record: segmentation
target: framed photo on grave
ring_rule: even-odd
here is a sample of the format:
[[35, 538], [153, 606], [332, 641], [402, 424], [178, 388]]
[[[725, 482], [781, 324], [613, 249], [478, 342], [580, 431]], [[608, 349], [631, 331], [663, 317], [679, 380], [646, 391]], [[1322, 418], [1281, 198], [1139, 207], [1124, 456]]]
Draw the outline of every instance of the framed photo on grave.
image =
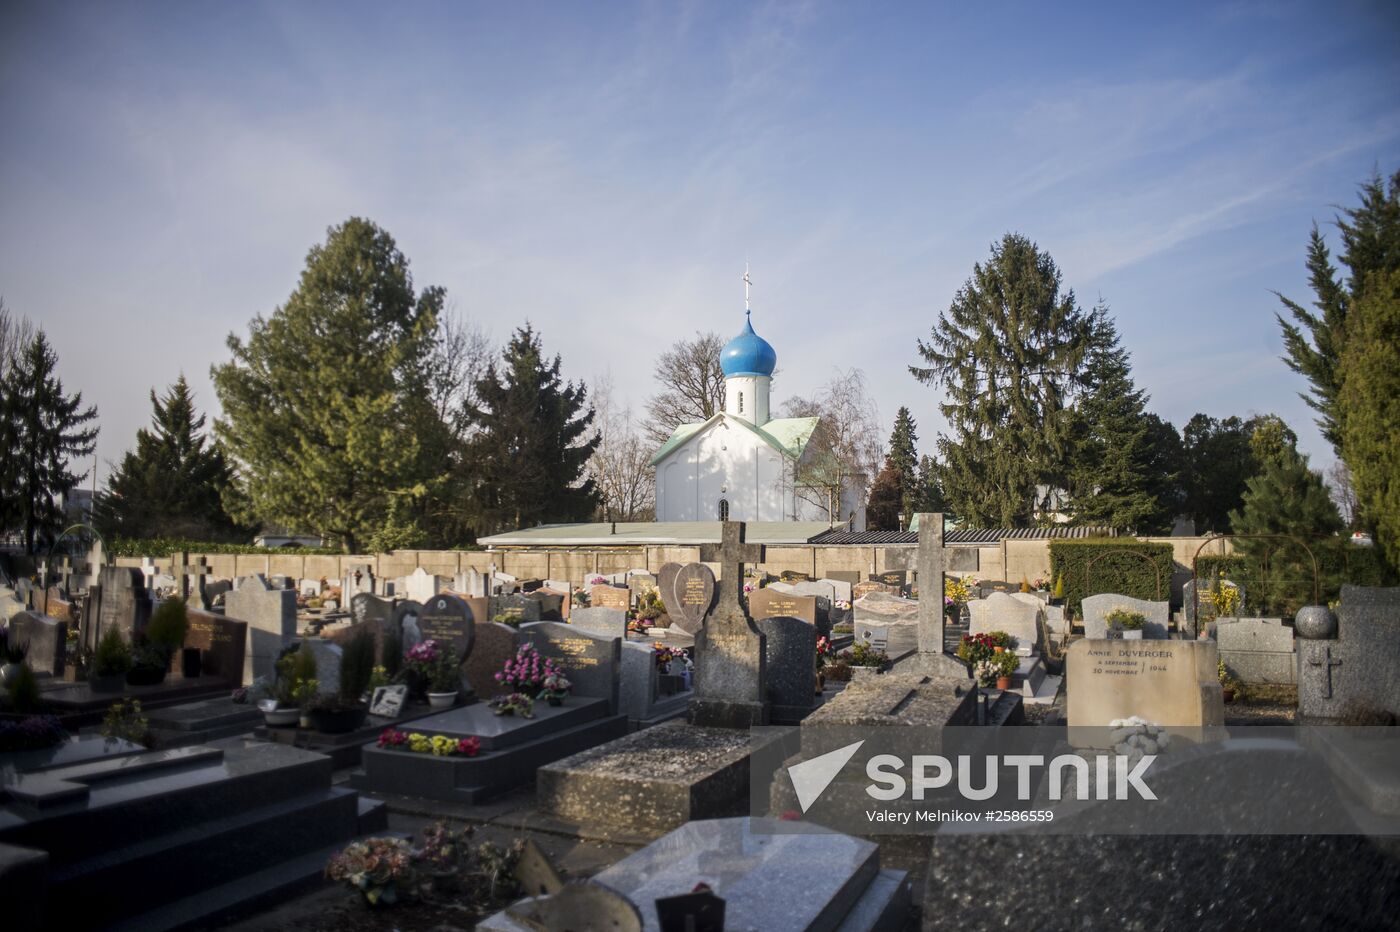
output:
[[401, 712], [407, 694], [407, 686], [402, 684], [377, 687], [372, 695], [370, 706], [370, 714], [387, 718], [396, 718]]

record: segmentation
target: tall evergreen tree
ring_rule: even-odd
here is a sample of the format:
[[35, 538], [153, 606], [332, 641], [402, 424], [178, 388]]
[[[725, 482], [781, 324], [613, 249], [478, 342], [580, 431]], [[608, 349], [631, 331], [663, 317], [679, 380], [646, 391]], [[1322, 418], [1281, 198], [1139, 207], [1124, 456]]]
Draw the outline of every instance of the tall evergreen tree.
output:
[[900, 513], [903, 519], [903, 526], [907, 527], [922, 498], [918, 485], [918, 469], [917, 430], [915, 422], [907, 407], [901, 406], [898, 410], [891, 435], [886, 464], [894, 469], [898, 477], [900, 498]]
[[1239, 506], [1248, 480], [1260, 470], [1250, 442], [1257, 422], [1233, 416], [1218, 420], [1198, 412], [1191, 418], [1183, 432], [1184, 512], [1194, 520], [1196, 534], [1227, 533], [1230, 529], [1229, 512]]
[[1342, 412], [1338, 399], [1345, 373], [1340, 363], [1349, 343], [1348, 316], [1370, 274], [1400, 270], [1400, 170], [1389, 179], [1389, 191], [1378, 174], [1360, 187], [1360, 205], [1342, 211], [1335, 221], [1344, 245], [1339, 259], [1349, 272], [1346, 282], [1340, 281], [1327, 246], [1316, 224], [1311, 232], [1307, 262], [1314, 298], [1312, 311], [1279, 294], [1288, 316], [1276, 315], [1283, 333], [1285, 349], [1284, 362], [1311, 383], [1303, 399], [1320, 414], [1317, 422], [1325, 438], [1341, 453]]
[[1342, 361], [1346, 376], [1338, 401], [1345, 414], [1341, 433], [1343, 456], [1351, 472], [1352, 483], [1361, 512], [1393, 570], [1400, 573], [1400, 273], [1393, 270], [1374, 274], [1350, 313], [1348, 346]]
[[[1243, 536], [1235, 540], [1236, 552], [1245, 559], [1247, 568], [1242, 581], [1251, 607], [1266, 613], [1292, 617], [1300, 606], [1312, 602], [1313, 580], [1312, 561], [1303, 548], [1286, 541], [1253, 539], [1250, 535], [1271, 535], [1295, 538], [1313, 547], [1327, 547], [1344, 524], [1320, 474], [1308, 469], [1307, 458], [1285, 445], [1263, 462], [1261, 472], [1249, 480], [1239, 508], [1230, 512], [1231, 533]], [[1324, 589], [1335, 588], [1327, 580], [1320, 580]]]
[[96, 504], [96, 523], [105, 535], [133, 538], [171, 537], [199, 541], [229, 542], [246, 541], [256, 529], [236, 522], [227, 509], [235, 494], [232, 468], [217, 445], [208, 443], [204, 431], [205, 415], [196, 413], [192, 393], [183, 373], [162, 397], [149, 393], [153, 409], [151, 430], [138, 429], [135, 449], [126, 453]]
[[63, 499], [87, 474], [70, 472], [70, 465], [93, 454], [99, 428], [89, 425], [97, 416], [95, 405], [83, 409], [81, 393], [66, 394], [56, 372], [57, 358], [44, 333], [40, 329], [9, 368], [0, 386], [0, 412], [3, 416], [4, 465], [0, 467], [0, 525], [21, 530], [26, 552], [33, 554], [63, 528]]
[[919, 462], [918, 483], [920, 498], [915, 511], [933, 513], [945, 512], [949, 510], [941, 487], [937, 463], [930, 455], [922, 455]]
[[1129, 356], [1120, 344], [1116, 325], [1102, 306], [1093, 313], [1092, 338], [1081, 376], [1086, 388], [1076, 407], [1074, 444], [1069, 471], [1070, 508], [1078, 524], [1102, 525], [1139, 532], [1162, 532], [1170, 529], [1172, 503], [1159, 501], [1158, 492], [1162, 482], [1153, 474], [1157, 452], [1145, 408], [1146, 396], [1131, 379]]
[[539, 335], [528, 325], [517, 329], [502, 355], [501, 365], [491, 364], [477, 386], [478, 404], [472, 415], [474, 431], [465, 455], [465, 469], [470, 477], [480, 528], [489, 531], [527, 527], [547, 520], [555, 522], [586, 521], [597, 504], [597, 491], [592, 478], [585, 478], [585, 468], [599, 441], [597, 436], [588, 437], [594, 412], [587, 403], [585, 387], [562, 381], [560, 356], [545, 360]]
[[866, 509], [866, 529], [872, 531], [895, 531], [900, 530], [902, 499], [901, 481], [898, 473], [888, 461], [873, 481]]
[[435, 448], [421, 439], [440, 436], [444, 429], [432, 405], [423, 362], [432, 350], [445, 292], [433, 286], [415, 294], [409, 263], [388, 233], [366, 219], [354, 218], [329, 230], [325, 244], [311, 248], [297, 290], [268, 318], [254, 317], [246, 343], [233, 334], [227, 342], [234, 359], [212, 370], [224, 414], [214, 429], [244, 479], [252, 512], [260, 520], [339, 539], [346, 551], [356, 552], [375, 535], [410, 518], [414, 503], [445, 470]]
[[1061, 292], [1061, 275], [1052, 258], [1024, 236], [1009, 233], [993, 247], [990, 261], [978, 265], [933, 329], [929, 342], [918, 341], [918, 350], [928, 366], [909, 369], [919, 381], [945, 388], [949, 401], [940, 405], [952, 435], [939, 437], [942, 488], [954, 511], [974, 526], [1027, 526], [1038, 514], [1037, 490], [1062, 485], [1070, 431], [1070, 397], [1074, 389], [1074, 374], [1088, 348], [1090, 319], [1077, 305], [1072, 291]]

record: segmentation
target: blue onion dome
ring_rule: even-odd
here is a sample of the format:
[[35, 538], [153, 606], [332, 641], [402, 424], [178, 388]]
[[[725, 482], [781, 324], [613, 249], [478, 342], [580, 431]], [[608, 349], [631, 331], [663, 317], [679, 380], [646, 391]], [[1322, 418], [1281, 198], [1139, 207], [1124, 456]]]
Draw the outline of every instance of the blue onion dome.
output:
[[742, 376], [771, 376], [776, 367], [776, 354], [773, 348], [768, 342], [757, 335], [746, 312], [746, 321], [743, 331], [724, 347], [721, 354], [721, 366], [725, 377]]

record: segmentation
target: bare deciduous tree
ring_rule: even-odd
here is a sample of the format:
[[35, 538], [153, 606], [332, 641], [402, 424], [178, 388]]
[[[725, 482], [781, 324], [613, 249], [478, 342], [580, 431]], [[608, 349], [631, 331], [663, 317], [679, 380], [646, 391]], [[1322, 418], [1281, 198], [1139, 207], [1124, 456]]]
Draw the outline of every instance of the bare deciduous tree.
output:
[[0, 297], [0, 378], [6, 374], [24, 348], [33, 342], [35, 331], [32, 323], [26, 316], [13, 314], [5, 305], [3, 297]]
[[426, 364], [431, 404], [448, 429], [454, 444], [465, 439], [469, 423], [467, 413], [477, 407], [476, 386], [495, 353], [490, 340], [480, 325], [448, 310], [439, 322], [436, 342]]
[[658, 357], [656, 365], [656, 376], [662, 390], [649, 399], [647, 405], [650, 421], [646, 428], [646, 438], [658, 446], [666, 441], [678, 425], [704, 421], [723, 410], [725, 387], [719, 356], [726, 342], [713, 332], [697, 333], [693, 340], [680, 340]]
[[599, 442], [587, 467], [587, 474], [592, 477], [600, 494], [598, 518], [605, 521], [651, 521], [655, 515], [654, 477], [650, 462], [653, 446], [647, 438], [638, 435], [634, 427], [630, 406], [617, 404], [611, 378], [605, 375], [595, 380], [591, 390]]
[[1359, 526], [1358, 502], [1350, 471], [1344, 461], [1337, 460], [1326, 470], [1325, 477], [1332, 501], [1336, 504], [1347, 527], [1353, 529]]
[[793, 397], [783, 405], [787, 417], [817, 416], [821, 419], [797, 472], [797, 496], [822, 509], [832, 522], [844, 520], [849, 516], [841, 513], [842, 490], [849, 487], [855, 500], [864, 501], [869, 483], [877, 473], [883, 453], [877, 406], [868, 394], [863, 372], [857, 368], [838, 373], [812, 398]]

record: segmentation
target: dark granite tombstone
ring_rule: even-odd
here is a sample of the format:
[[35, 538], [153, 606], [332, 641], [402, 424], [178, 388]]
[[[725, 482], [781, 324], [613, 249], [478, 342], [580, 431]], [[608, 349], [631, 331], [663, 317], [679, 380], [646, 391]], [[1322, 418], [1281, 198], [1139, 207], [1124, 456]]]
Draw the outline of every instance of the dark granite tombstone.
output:
[[506, 661], [514, 657], [517, 651], [520, 637], [517, 629], [507, 625], [490, 622], [475, 625], [475, 641], [472, 651], [463, 666], [466, 677], [479, 698], [485, 699], [504, 691], [493, 677], [502, 670]]
[[543, 587], [545, 582], [541, 579], [533, 578], [519, 580], [519, 590], [523, 593], [531, 593]]
[[657, 574], [657, 588], [669, 614], [671, 614], [675, 601], [674, 582], [682, 567], [681, 563], [669, 562], [662, 565]]
[[1299, 711], [1304, 721], [1321, 722], [1340, 720], [1374, 722], [1400, 718], [1400, 588], [1371, 588], [1345, 585], [1341, 590], [1334, 637], [1306, 637], [1301, 632], [1297, 638]]
[[539, 603], [539, 621], [562, 621], [566, 595], [543, 588], [537, 588], [533, 590], [527, 590], [526, 597]]
[[573, 682], [573, 695], [608, 699], [609, 703], [609, 714], [617, 714], [621, 665], [621, 639], [596, 636], [572, 626], [553, 622], [538, 622], [523, 625], [520, 631], [522, 640], [531, 642], [542, 657], [551, 658], [566, 671], [566, 676]]
[[20, 611], [9, 620], [8, 635], [11, 644], [27, 645], [26, 661], [34, 673], [63, 677], [66, 660], [66, 639], [68, 627], [66, 622], [31, 611]]
[[701, 630], [706, 616], [713, 606], [716, 587], [715, 579], [712, 571], [702, 563], [692, 563], [679, 568], [672, 582], [674, 610], [667, 611], [674, 625], [689, 634], [694, 635]]
[[767, 694], [771, 704], [770, 720], [776, 724], [793, 724], [801, 721], [813, 709], [815, 688], [815, 658], [817, 635], [816, 627], [805, 620], [791, 617], [774, 616], [758, 619], [758, 626], [766, 638], [766, 656]]
[[762, 562], [763, 546], [746, 544], [744, 522], [722, 522], [722, 543], [718, 548], [708, 545], [702, 547], [702, 560], [722, 563], [716, 604], [696, 638], [695, 698], [690, 703], [688, 718], [693, 725], [741, 728], [768, 724], [769, 710], [766, 688], [766, 639], [749, 617], [740, 599], [744, 564]]
[[597, 607], [622, 608], [624, 611], [630, 608], [631, 596], [631, 591], [627, 588], [605, 585], [599, 585], [591, 587], [590, 594], [590, 605]]
[[419, 616], [419, 626], [425, 639], [431, 639], [443, 644], [451, 644], [460, 660], [468, 657], [473, 647], [475, 625], [471, 610], [467, 603], [452, 595], [438, 594], [425, 602]]
[[389, 623], [393, 617], [396, 600], [382, 598], [363, 591], [350, 596], [349, 607], [352, 624], [359, 624], [371, 622]]
[[490, 601], [491, 621], [508, 619], [510, 623], [519, 624], [540, 621], [541, 602], [518, 592], [494, 597]]
[[[96, 618], [97, 628], [91, 635], [98, 640], [109, 625], [115, 625], [122, 633], [124, 638], [130, 642], [134, 634], [143, 630], [152, 612], [153, 602], [145, 588], [141, 571], [137, 567], [102, 567], [100, 575], [101, 601]], [[90, 646], [96, 648], [95, 640]]]
[[219, 604], [220, 599], [233, 588], [232, 581], [224, 579], [219, 579], [205, 583], [201, 591], [201, 598], [203, 605], [207, 608], [212, 608]]
[[184, 647], [200, 649], [201, 653], [201, 669], [203, 675], [224, 678], [234, 685], [241, 685], [244, 671], [247, 642], [247, 623], [241, 621], [194, 609], [188, 611], [189, 627]]
[[879, 574], [873, 574], [868, 576], [869, 581], [879, 582], [889, 586], [902, 587], [908, 584], [908, 573], [904, 570], [890, 571]]

